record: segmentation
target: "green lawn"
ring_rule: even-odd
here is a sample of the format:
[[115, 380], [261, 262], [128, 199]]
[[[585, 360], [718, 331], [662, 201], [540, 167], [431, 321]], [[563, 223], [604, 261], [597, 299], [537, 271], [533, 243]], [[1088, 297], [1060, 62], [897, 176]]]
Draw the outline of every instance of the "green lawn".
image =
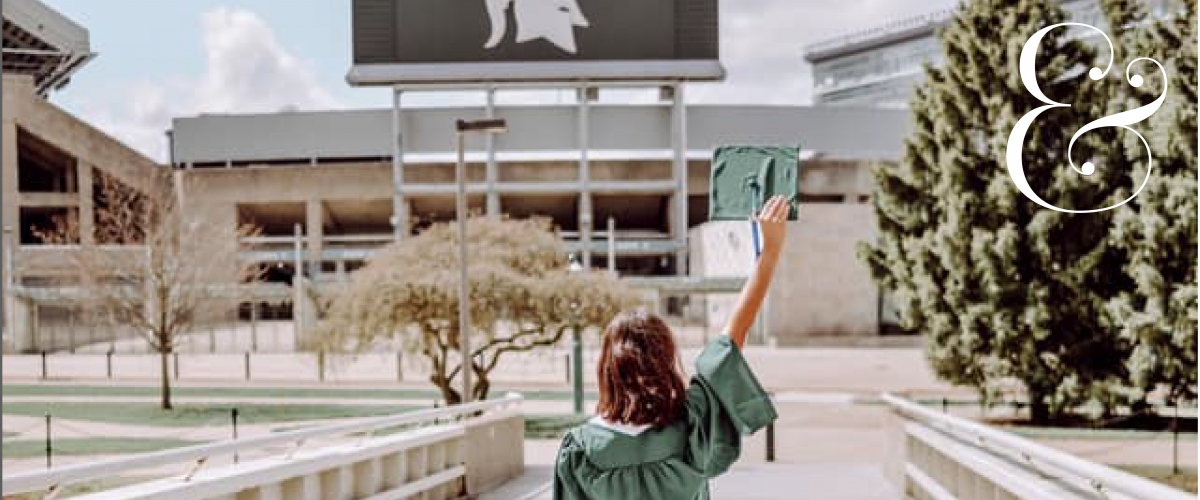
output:
[[[58, 438], [53, 440], [53, 455], [98, 455], [140, 453], [200, 444], [205, 442], [179, 439], [153, 438], [106, 437], [85, 437], [83, 438]], [[2, 452], [5, 458], [24, 458], [43, 457], [45, 453], [45, 442], [40, 439], [19, 439], [4, 442]]]
[[530, 439], [561, 439], [567, 430], [584, 422], [590, 417], [586, 415], [564, 414], [554, 415], [527, 415], [525, 419], [525, 438]]
[[3, 406], [3, 413], [8, 414], [40, 417], [47, 413], [59, 418], [95, 421], [130, 425], [171, 426], [229, 425], [231, 409], [236, 406], [239, 411], [239, 423], [267, 423], [387, 415], [425, 408], [405, 405], [334, 405], [300, 404], [236, 404], [220, 405], [178, 404], [173, 411], [162, 410], [154, 403], [19, 402], [6, 402]]
[[[440, 392], [433, 389], [389, 389], [320, 387], [308, 388], [230, 387], [176, 387], [171, 390], [173, 395], [199, 397], [232, 397], [324, 398], [369, 399], [426, 399], [431, 401], [440, 397]], [[153, 397], [159, 394], [158, 387], [53, 385], [45, 384], [5, 384], [2, 390], [3, 396], [102, 396]], [[566, 390], [535, 390], [531, 391], [520, 391], [527, 400], [570, 400], [573, 392]], [[502, 397], [508, 389], [496, 389], [489, 392], [492, 398]], [[593, 399], [599, 397], [593, 392], [588, 392], [587, 397]]]

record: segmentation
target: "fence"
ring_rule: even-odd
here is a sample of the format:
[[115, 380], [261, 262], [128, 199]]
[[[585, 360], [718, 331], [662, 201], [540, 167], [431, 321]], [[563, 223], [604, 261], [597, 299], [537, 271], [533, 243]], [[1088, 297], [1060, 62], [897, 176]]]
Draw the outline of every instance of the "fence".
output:
[[[173, 380], [214, 381], [314, 382], [386, 382], [427, 381], [431, 370], [430, 361], [422, 355], [399, 352], [340, 354], [319, 352], [265, 353], [242, 352], [223, 354], [191, 353], [174, 353], [168, 356], [168, 372]], [[32, 355], [4, 355], [0, 366], [5, 380], [156, 380], [160, 377], [161, 359], [158, 354], [107, 352], [96, 354], [41, 353]], [[489, 375], [493, 381], [562, 384], [570, 383], [569, 354], [564, 348], [506, 354], [502, 361]], [[598, 349], [589, 349], [585, 354], [585, 380], [593, 381]]]
[[893, 482], [910, 497], [917, 500], [955, 500], [994, 499], [1037, 500], [1049, 499], [1164, 500], [1181, 500], [1195, 497], [1144, 478], [1085, 460], [970, 420], [939, 412], [898, 397], [884, 394], [881, 399], [893, 409], [891, 452], [888, 473]]
[[[53, 495], [69, 485], [100, 478], [117, 477], [166, 464], [192, 463], [191, 469], [181, 476], [152, 481], [76, 498], [96, 500], [100, 499], [171, 498], [175, 500], [231, 498], [247, 495], [252, 498], [346, 498], [352, 495], [363, 497], [402, 498], [421, 493], [428, 499], [457, 498], [489, 489], [519, 474], [523, 467], [523, 419], [518, 412], [504, 411], [522, 402], [520, 394], [510, 394], [500, 399], [274, 433], [250, 438], [173, 449], [132, 456], [72, 465], [46, 471], [5, 476], [2, 485], [3, 495], [43, 491]], [[264, 450], [278, 449], [272, 456], [206, 470], [200, 470], [217, 457]], [[342, 442], [314, 450], [301, 450], [305, 443], [332, 438], [348, 438]], [[373, 437], [386, 429], [430, 423], [392, 435]]]

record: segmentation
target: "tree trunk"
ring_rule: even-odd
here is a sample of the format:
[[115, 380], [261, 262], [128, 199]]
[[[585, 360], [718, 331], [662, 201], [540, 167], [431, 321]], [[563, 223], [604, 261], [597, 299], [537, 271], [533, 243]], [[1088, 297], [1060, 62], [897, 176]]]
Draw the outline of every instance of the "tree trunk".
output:
[[165, 350], [160, 351], [160, 373], [161, 389], [160, 393], [161, 399], [161, 408], [167, 410], [173, 409], [170, 394], [170, 386], [169, 365], [170, 353]]
[[486, 400], [490, 389], [490, 382], [487, 377], [487, 373], [477, 369], [475, 373], [476, 380], [473, 388], [474, 398], [475, 401], [481, 401]]
[[1032, 425], [1043, 425], [1049, 422], [1050, 417], [1048, 404], [1045, 402], [1043, 394], [1039, 392], [1029, 391], [1030, 420]]
[[461, 396], [452, 386], [452, 380], [434, 375], [430, 377], [430, 381], [441, 390], [443, 399], [447, 405], [459, 404], [461, 401]]

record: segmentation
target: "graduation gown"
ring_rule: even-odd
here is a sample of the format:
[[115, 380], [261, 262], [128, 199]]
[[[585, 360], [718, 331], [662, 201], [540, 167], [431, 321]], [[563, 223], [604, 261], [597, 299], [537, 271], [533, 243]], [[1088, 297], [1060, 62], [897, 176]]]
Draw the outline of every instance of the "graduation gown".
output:
[[557, 500], [709, 500], [708, 480], [726, 471], [740, 455], [741, 435], [749, 435], [773, 421], [778, 416], [769, 397], [754, 376], [737, 346], [723, 334], [709, 343], [696, 360], [695, 373], [688, 386], [684, 416], [671, 425], [648, 429], [636, 435], [630, 435], [589, 421], [569, 431], [563, 439], [557, 456], [554, 474], [553, 498]]

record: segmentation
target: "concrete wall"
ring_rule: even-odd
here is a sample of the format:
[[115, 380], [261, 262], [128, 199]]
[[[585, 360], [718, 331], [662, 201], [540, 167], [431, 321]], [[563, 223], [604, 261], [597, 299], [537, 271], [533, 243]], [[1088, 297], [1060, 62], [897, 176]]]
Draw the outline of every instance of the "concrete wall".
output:
[[[387, 109], [360, 110], [274, 113], [267, 114], [211, 115], [177, 118], [172, 122], [175, 161], [180, 164], [285, 159], [391, 157], [391, 111]], [[723, 144], [798, 144], [805, 149], [821, 152], [825, 158], [857, 160], [899, 160], [903, 139], [911, 127], [906, 110], [755, 105], [687, 105], [687, 148], [706, 151]], [[671, 149], [671, 105], [662, 105], [595, 105], [589, 107], [590, 146], [593, 151], [638, 151]], [[573, 105], [555, 106], [504, 106], [496, 108], [496, 117], [507, 119], [509, 132], [495, 137], [497, 152], [574, 151], [578, 145], [578, 109]], [[454, 120], [482, 118], [486, 111], [480, 107], [404, 109], [402, 120], [406, 155], [438, 154], [448, 157], [454, 144]], [[468, 137], [467, 150], [483, 151], [484, 138]]]
[[[866, 266], [857, 256], [856, 246], [859, 242], [872, 240], [877, 235], [871, 204], [806, 203], [801, 205], [800, 221], [789, 223], [788, 238], [765, 308], [768, 333], [780, 345], [802, 344], [806, 337], [873, 335], [878, 333], [877, 321], [879, 294]], [[752, 269], [754, 257], [749, 223], [738, 221], [709, 222], [691, 230], [692, 274], [699, 276], [746, 276]], [[726, 323], [736, 300], [734, 295], [713, 295], [706, 301], [708, 321], [711, 326], [718, 327]]]

